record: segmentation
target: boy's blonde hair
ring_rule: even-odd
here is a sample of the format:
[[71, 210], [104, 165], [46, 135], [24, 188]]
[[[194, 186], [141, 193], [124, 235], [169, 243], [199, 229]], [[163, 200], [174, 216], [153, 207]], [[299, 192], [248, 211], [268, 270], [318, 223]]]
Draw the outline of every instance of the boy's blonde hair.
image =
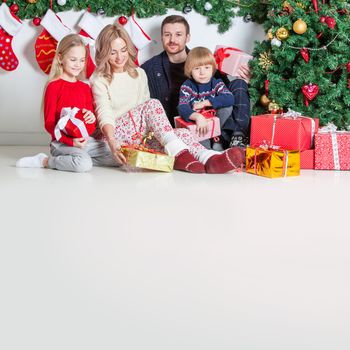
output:
[[115, 39], [120, 38], [125, 41], [129, 57], [124, 67], [124, 68], [132, 78], [136, 78], [138, 75], [135, 62], [137, 54], [136, 48], [132, 42], [129, 35], [126, 31], [121, 25], [117, 24], [109, 24], [101, 31], [96, 40], [96, 53], [95, 57], [96, 61], [96, 73], [102, 75], [110, 84], [113, 77], [113, 71], [111, 66], [109, 62], [109, 58], [111, 54], [112, 50], [111, 45]]
[[84, 69], [77, 78], [78, 80], [85, 79], [86, 75], [87, 55], [88, 55], [86, 47], [81, 37], [77, 34], [69, 34], [62, 39], [59, 43], [53, 60], [48, 80], [49, 82], [58, 79], [63, 73], [63, 67], [60, 62], [63, 58], [68, 52], [71, 48], [80, 46], [84, 48], [85, 52], [85, 65]]
[[213, 71], [213, 75], [215, 74], [216, 70], [216, 62], [214, 57], [210, 50], [204, 47], [196, 47], [192, 49], [191, 49], [187, 56], [186, 62], [185, 63], [184, 72], [187, 77], [189, 78], [193, 77], [191, 75], [192, 70], [196, 67], [204, 65], [212, 65]]

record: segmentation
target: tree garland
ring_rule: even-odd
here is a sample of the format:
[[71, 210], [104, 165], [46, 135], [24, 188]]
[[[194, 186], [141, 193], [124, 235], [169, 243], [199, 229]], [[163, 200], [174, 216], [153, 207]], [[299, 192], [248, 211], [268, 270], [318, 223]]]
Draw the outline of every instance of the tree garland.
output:
[[[90, 8], [91, 12], [111, 17], [123, 15], [130, 16], [133, 10], [138, 18], [145, 18], [160, 15], [165, 15], [169, 9], [173, 9], [181, 11], [185, 14], [193, 10], [207, 17], [210, 24], [218, 24], [218, 30], [221, 34], [230, 28], [232, 18], [234, 18], [238, 10], [239, 1], [227, 0], [191, 0], [181, 1], [170, 0], [166, 1], [150, 0], [96, 0], [92, 1], [82, 0], [52, 0], [52, 11], [59, 12], [71, 10], [82, 10]], [[31, 19], [37, 17], [42, 17], [50, 7], [50, 0], [19, 0], [11, 1], [7, 1], [8, 6], [15, 4], [18, 6], [17, 16], [22, 19]]]

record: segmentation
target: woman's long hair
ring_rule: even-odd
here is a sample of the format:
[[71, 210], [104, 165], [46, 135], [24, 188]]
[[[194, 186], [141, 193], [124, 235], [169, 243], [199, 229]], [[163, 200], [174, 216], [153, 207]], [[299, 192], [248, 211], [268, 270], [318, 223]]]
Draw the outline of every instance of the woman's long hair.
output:
[[63, 73], [63, 67], [60, 62], [67, 53], [71, 48], [80, 46], [85, 49], [85, 65], [84, 69], [77, 78], [78, 80], [85, 79], [86, 75], [87, 54], [88, 55], [86, 47], [81, 37], [77, 34], [69, 34], [62, 39], [59, 43], [52, 64], [48, 80], [49, 82], [57, 79], [61, 77]]
[[136, 78], [138, 75], [135, 62], [137, 54], [136, 49], [131, 40], [130, 37], [126, 31], [121, 25], [115, 24], [108, 25], [101, 31], [96, 40], [96, 45], [95, 43], [96, 51], [95, 59], [96, 61], [96, 73], [103, 76], [110, 84], [113, 78], [113, 71], [111, 66], [109, 62], [109, 58], [111, 54], [112, 50], [111, 45], [115, 39], [120, 38], [125, 41], [129, 57], [125, 64], [124, 69], [132, 78]]

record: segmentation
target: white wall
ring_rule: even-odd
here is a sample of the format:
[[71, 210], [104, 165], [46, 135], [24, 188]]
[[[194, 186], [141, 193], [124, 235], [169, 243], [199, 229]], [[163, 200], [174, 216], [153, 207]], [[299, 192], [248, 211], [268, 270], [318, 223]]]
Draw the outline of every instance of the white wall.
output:
[[[43, 127], [43, 123], [40, 117], [40, 109], [43, 90], [47, 77], [39, 68], [35, 59], [34, 44], [43, 27], [34, 27], [30, 21], [24, 21], [24, 26], [13, 40], [13, 48], [20, 62], [19, 67], [14, 72], [6, 72], [0, 68], [0, 145], [41, 145], [49, 143], [49, 138]], [[219, 34], [216, 25], [208, 25], [205, 17], [193, 11], [186, 16], [191, 26], [191, 41], [189, 47], [205, 46], [212, 50], [219, 44], [237, 47], [249, 53], [253, 50], [254, 40], [262, 40], [264, 35], [262, 28], [254, 23], [245, 23], [239, 18], [234, 19], [231, 29], [223, 34]], [[160, 16], [147, 19], [139, 19], [140, 24], [153, 40], [152, 44], [140, 52], [139, 57], [141, 63], [162, 50], [159, 30], [161, 22], [165, 16]], [[68, 11], [59, 14], [64, 23], [78, 32], [77, 24], [83, 12]], [[113, 23], [114, 18], [103, 18], [105, 24]], [[169, 11], [168, 15], [178, 13], [175, 11]]]

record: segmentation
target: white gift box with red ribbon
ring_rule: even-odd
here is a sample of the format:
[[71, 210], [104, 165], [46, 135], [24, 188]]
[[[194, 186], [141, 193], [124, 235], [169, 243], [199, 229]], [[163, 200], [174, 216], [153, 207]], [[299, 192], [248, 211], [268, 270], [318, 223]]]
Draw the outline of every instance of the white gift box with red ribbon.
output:
[[242, 64], [247, 64], [253, 57], [239, 49], [230, 47], [220, 45], [216, 46], [214, 56], [217, 64], [217, 68], [220, 72], [228, 74], [232, 76], [238, 76], [238, 71]]

